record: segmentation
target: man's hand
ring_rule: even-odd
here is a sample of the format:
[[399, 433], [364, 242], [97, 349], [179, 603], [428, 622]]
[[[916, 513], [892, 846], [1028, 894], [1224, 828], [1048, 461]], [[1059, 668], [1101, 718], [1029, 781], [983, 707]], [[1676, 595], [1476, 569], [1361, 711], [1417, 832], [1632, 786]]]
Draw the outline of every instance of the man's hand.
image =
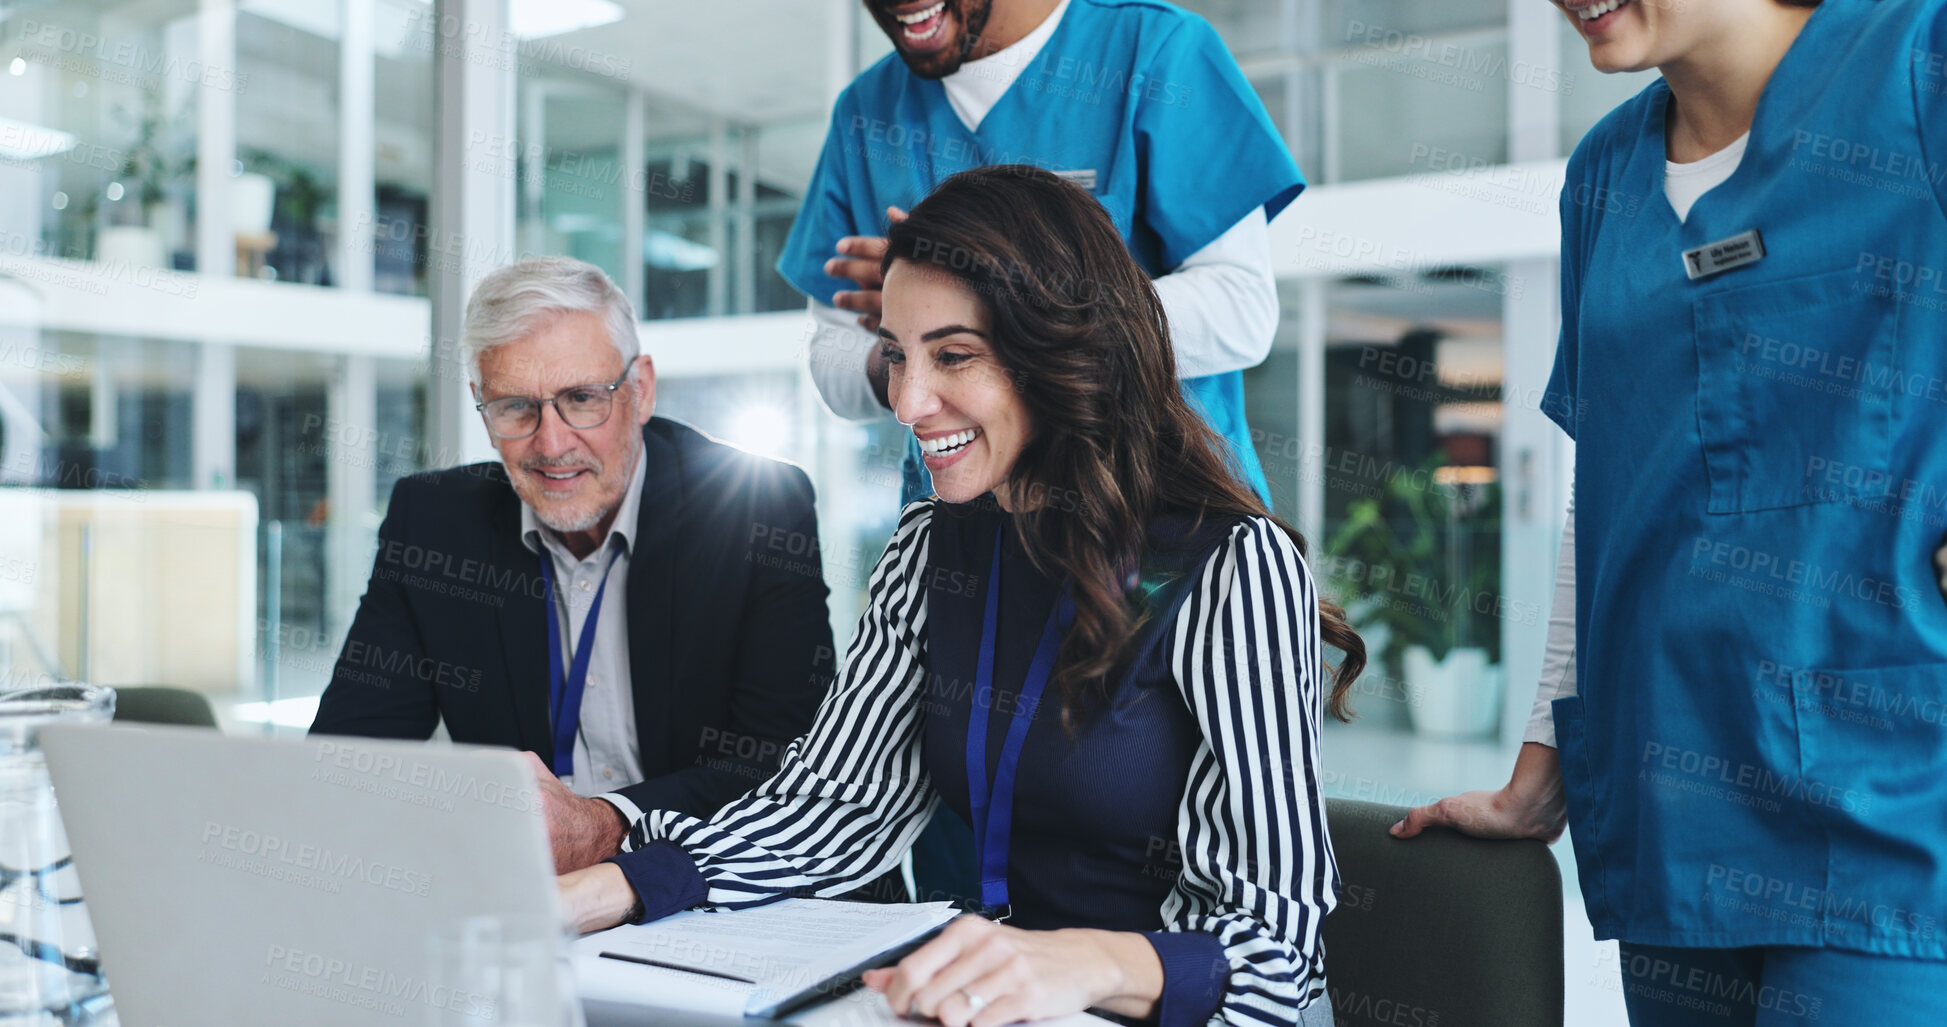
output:
[[[887, 250], [886, 237], [848, 236], [837, 242], [836, 251], [839, 255], [827, 261], [824, 267], [825, 273], [833, 277], [848, 278], [858, 283], [860, 290], [836, 292], [832, 298], [833, 307], [860, 312], [859, 323], [866, 331], [877, 334], [882, 312], [883, 277], [879, 268]], [[907, 213], [896, 207], [889, 207], [887, 211], [890, 222], [899, 223], [906, 219]]]
[[598, 798], [577, 796], [565, 786], [534, 752], [523, 752], [536, 778], [557, 874], [565, 874], [591, 866], [617, 853], [626, 831], [620, 812], [612, 805]]
[[1555, 748], [1531, 742], [1523, 744], [1509, 784], [1501, 789], [1469, 792], [1410, 810], [1408, 816], [1389, 830], [1397, 838], [1412, 838], [1428, 826], [1445, 826], [1476, 837], [1499, 839], [1534, 838], [1553, 844], [1567, 827], [1566, 804], [1560, 776], [1559, 755]]

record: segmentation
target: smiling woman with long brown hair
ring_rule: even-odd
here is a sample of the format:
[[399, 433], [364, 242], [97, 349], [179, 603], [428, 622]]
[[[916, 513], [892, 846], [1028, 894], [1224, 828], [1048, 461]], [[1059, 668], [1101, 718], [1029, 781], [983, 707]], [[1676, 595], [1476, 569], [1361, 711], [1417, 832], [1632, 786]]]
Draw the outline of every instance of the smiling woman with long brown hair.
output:
[[1330, 1022], [1319, 929], [1339, 890], [1320, 790], [1318, 731], [1365, 663], [1363, 642], [1313, 589], [1301, 539], [1242, 484], [1178, 386], [1161, 304], [1100, 204], [1076, 186], [1035, 168], [995, 165], [951, 177], [889, 233], [881, 336], [895, 412], [917, 438], [938, 494], [909, 506], [872, 577], [869, 602], [835, 685], [810, 732], [792, 745], [778, 774], [707, 821], [664, 810], [643, 817], [616, 862], [563, 878], [564, 901], [584, 929], [661, 916], [699, 904], [735, 909], [792, 894], [841, 895], [893, 866], [929, 816], [959, 816], [973, 825], [985, 908], [1011, 912], [1008, 926], [968, 916], [898, 965], [867, 977], [899, 1009], [981, 1027], [1096, 1008], [1179, 1026], [1211, 1019], [1274, 1025]]

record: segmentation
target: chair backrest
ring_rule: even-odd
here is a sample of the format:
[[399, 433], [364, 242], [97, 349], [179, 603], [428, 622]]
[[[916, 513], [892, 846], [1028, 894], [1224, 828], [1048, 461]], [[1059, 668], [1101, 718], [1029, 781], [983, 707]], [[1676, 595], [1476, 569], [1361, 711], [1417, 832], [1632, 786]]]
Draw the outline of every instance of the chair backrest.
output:
[[1387, 829], [1406, 814], [1406, 808], [1336, 798], [1327, 802], [1330, 833], [1344, 886], [1338, 907], [1323, 925], [1328, 985], [1338, 1027], [1416, 1024], [1443, 1027], [1561, 1027], [1564, 1015], [1563, 902], [1560, 869], [1545, 845], [1537, 841], [1486, 841], [1437, 827], [1405, 842], [1390, 836]]
[[208, 700], [203, 694], [186, 689], [160, 686], [116, 687], [114, 721], [181, 725], [217, 728], [218, 721]]

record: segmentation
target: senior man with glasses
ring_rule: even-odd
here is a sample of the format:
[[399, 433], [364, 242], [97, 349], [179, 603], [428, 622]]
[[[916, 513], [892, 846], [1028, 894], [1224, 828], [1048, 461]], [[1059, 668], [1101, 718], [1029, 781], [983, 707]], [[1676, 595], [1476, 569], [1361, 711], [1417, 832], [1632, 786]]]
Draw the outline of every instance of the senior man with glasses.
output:
[[[833, 656], [810, 481], [800, 469], [731, 448], [675, 421], [653, 417], [657, 381], [652, 360], [640, 354], [630, 302], [601, 270], [570, 258], [525, 260], [485, 277], [468, 303], [462, 340], [478, 405], [501, 459], [400, 479], [380, 530], [373, 571], [311, 728], [313, 734], [428, 739], [441, 721], [455, 742], [515, 747], [532, 752], [558, 870], [567, 872], [615, 855], [627, 825], [650, 809], [672, 809], [703, 818], [770, 775], [785, 744], [806, 730], [829, 681]], [[421, 791], [438, 787], [406, 776], [397, 784]]]

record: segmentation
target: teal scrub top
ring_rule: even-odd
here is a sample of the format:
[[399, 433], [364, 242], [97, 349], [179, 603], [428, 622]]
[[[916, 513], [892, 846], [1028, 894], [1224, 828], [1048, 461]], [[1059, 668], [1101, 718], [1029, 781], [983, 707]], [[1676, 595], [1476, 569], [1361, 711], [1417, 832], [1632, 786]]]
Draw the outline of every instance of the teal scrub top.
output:
[[[1947, 617], [1928, 562], [1947, 521], [1947, 23], [1941, 0], [1824, 0], [1768, 82], [1741, 165], [1679, 222], [1663, 194], [1668, 87], [1660, 80], [1604, 118], [1571, 157], [1562, 203], [1562, 336], [1544, 408], [1576, 442], [1577, 696], [1556, 700], [1554, 712], [1581, 886], [1598, 937], [1677, 947], [1820, 946], [1941, 961], [1947, 958]], [[1757, 230], [1763, 258], [1693, 281], [1684, 254]]]
[[[944, 179], [967, 168], [999, 163], [1033, 164], [1061, 174], [1090, 190], [1108, 210], [1138, 263], [1152, 278], [1166, 274], [1260, 206], [1270, 220], [1304, 189], [1304, 179], [1256, 95], [1214, 29], [1196, 15], [1154, 0], [1073, 0], [1048, 41], [973, 132], [958, 119], [940, 82], [914, 76], [895, 51], [865, 70], [841, 95], [806, 196], [776, 268], [802, 293], [822, 303], [857, 284], [825, 274], [823, 266], [845, 235], [884, 235], [888, 205], [910, 209]], [[1184, 379], [1183, 392], [1230, 444], [1239, 475], [1269, 502], [1269, 491], [1245, 420], [1241, 372]]]

